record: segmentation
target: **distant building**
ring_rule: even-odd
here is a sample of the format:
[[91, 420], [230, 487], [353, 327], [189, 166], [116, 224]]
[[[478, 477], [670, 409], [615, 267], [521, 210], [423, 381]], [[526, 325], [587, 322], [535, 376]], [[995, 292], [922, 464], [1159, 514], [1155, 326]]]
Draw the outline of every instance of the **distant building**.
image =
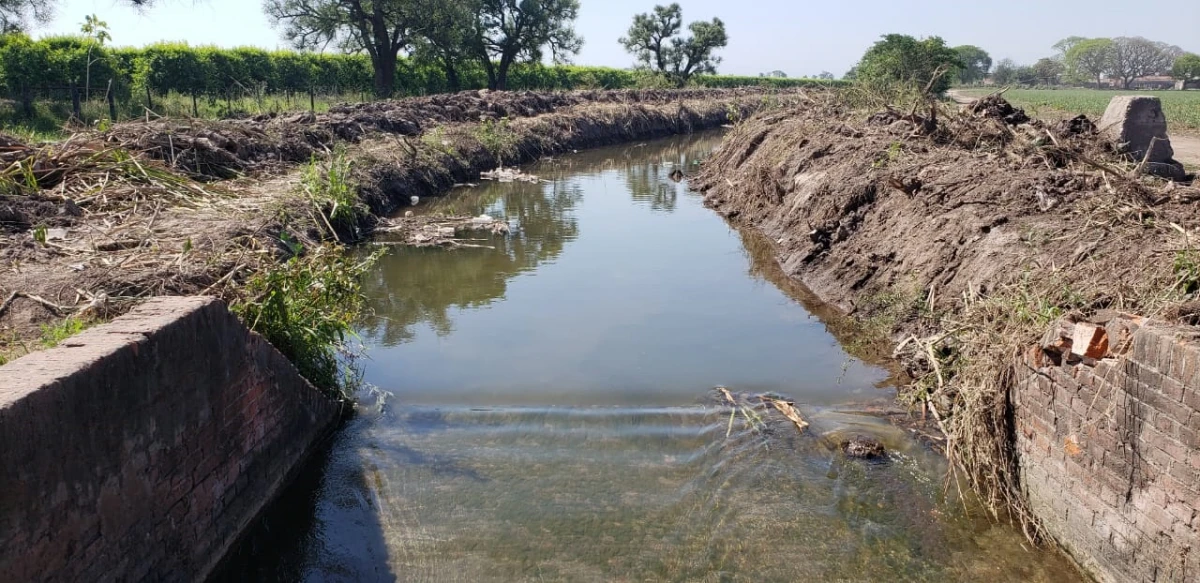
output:
[[1178, 80], [1175, 85], [1175, 89], [1177, 90], [1200, 89], [1200, 80], [1186, 81], [1182, 80]]

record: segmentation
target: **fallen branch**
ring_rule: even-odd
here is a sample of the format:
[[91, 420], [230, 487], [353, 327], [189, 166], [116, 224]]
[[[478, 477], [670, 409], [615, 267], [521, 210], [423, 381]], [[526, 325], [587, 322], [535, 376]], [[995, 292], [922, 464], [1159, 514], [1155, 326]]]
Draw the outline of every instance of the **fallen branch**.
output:
[[72, 308], [61, 306], [38, 296], [17, 291], [13, 291], [8, 297], [0, 306], [0, 318], [4, 315], [17, 298], [24, 298], [35, 302], [47, 308], [56, 315], [61, 316], [65, 315], [69, 312], [75, 311]]

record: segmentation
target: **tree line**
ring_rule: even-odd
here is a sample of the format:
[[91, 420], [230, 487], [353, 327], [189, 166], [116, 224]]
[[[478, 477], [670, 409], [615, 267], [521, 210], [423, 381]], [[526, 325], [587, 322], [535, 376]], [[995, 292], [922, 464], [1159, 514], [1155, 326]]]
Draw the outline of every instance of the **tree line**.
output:
[[942, 93], [956, 83], [973, 84], [990, 78], [998, 85], [1056, 85], [1062, 83], [1103, 85], [1105, 79], [1115, 80], [1125, 89], [1130, 89], [1138, 79], [1151, 76], [1169, 76], [1186, 84], [1200, 81], [1200, 56], [1186, 52], [1179, 47], [1138, 37], [1098, 38], [1069, 37], [1054, 45], [1057, 55], [1039, 60], [1033, 65], [1019, 65], [1008, 58], [995, 63], [986, 51], [972, 44], [950, 48], [941, 37], [916, 38], [908, 35], [889, 34], [870, 47], [858, 64], [847, 73], [846, 78], [881, 87], [905, 85], [936, 94]]
[[1097, 88], [1103, 88], [1106, 80], [1111, 80], [1124, 89], [1131, 89], [1137, 80], [1153, 76], [1169, 77], [1187, 83], [1200, 80], [1200, 56], [1185, 52], [1181, 47], [1140, 37], [1092, 38], [1073, 36], [1062, 40], [1054, 45], [1055, 55], [1037, 60], [1033, 65], [1020, 65], [1009, 58], [999, 61], [990, 75], [997, 85], [1093, 85]]
[[[371, 58], [365, 55], [242, 48], [192, 47], [182, 43], [161, 43], [139, 48], [112, 48], [89, 36], [52, 37], [35, 40], [21, 33], [0, 35], [0, 95], [17, 102], [29, 112], [35, 99], [53, 95], [61, 99], [71, 87], [84, 99], [111, 96], [122, 103], [143, 98], [147, 90], [156, 95], [178, 94], [212, 100], [251, 95], [374, 93], [378, 88]], [[637, 71], [598, 67], [520, 63], [509, 67], [507, 85], [514, 89], [546, 90], [634, 88], [645, 85], [646, 79]], [[450, 79], [440, 65], [407, 57], [397, 59], [388, 94], [423, 95], [462, 89], [478, 89], [490, 86], [487, 70], [475, 63], [466, 63], [455, 69], [456, 79]], [[704, 75], [690, 78], [692, 84], [708, 87], [765, 86], [782, 88], [817, 84], [812, 80]]]

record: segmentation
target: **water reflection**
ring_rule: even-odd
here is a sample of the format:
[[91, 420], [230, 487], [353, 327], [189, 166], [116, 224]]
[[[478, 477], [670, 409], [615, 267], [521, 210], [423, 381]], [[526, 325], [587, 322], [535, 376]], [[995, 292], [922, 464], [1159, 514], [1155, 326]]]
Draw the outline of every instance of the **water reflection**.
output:
[[364, 335], [383, 345], [390, 347], [413, 339], [412, 326], [419, 322], [428, 323], [441, 337], [453, 332], [453, 323], [448, 313], [452, 309], [479, 308], [505, 296], [508, 280], [558, 256], [567, 244], [579, 235], [579, 225], [570, 212], [583, 195], [580, 187], [561, 180], [551, 184], [490, 185], [473, 189], [462, 189], [433, 207], [433, 211], [445, 214], [477, 216], [484, 213], [507, 220], [515, 228], [511, 236], [491, 236], [480, 242], [494, 249], [471, 248], [452, 251], [453, 261], [446, 260], [448, 251], [438, 248], [406, 249], [385, 255], [364, 282], [364, 291], [369, 299], [367, 316], [362, 327]]
[[425, 214], [468, 216], [488, 215], [508, 221], [514, 230], [511, 236], [482, 236], [478, 243], [493, 249], [470, 248], [452, 251], [454, 258], [448, 262], [445, 249], [403, 249], [386, 255], [364, 283], [369, 308], [360, 331], [374, 342], [388, 347], [413, 340], [413, 324], [426, 323], [440, 336], [447, 336], [455, 330], [449, 311], [484, 307], [505, 296], [509, 280], [561, 255], [566, 245], [580, 236], [579, 220], [573, 212], [583, 196], [583, 185], [572, 179], [583, 173], [619, 171], [633, 200], [656, 211], [674, 212], [678, 198], [686, 193], [686, 183], [672, 178], [674, 172], [685, 174], [696, 167], [712, 150], [718, 138], [712, 133], [615, 149], [600, 150], [540, 162], [527, 169], [547, 182], [541, 184], [488, 182], [457, 189], [421, 210]]

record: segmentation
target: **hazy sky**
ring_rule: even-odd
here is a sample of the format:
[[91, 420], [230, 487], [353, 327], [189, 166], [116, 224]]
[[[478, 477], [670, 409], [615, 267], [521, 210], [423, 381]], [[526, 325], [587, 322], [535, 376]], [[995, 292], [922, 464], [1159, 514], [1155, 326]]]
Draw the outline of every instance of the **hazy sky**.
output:
[[[779, 69], [794, 77], [815, 75], [825, 70], [842, 75], [880, 35], [893, 32], [921, 36], [939, 35], [952, 45], [975, 44], [990, 52], [995, 60], [1007, 57], [1027, 64], [1052, 53], [1051, 45], [1066, 36], [1144, 36], [1200, 53], [1200, 0], [1009, 0], [1005, 2], [962, 0], [681, 0], [685, 22], [720, 17], [726, 24], [731, 44], [719, 54], [724, 57], [721, 73], [754, 75]], [[97, 13], [109, 23], [116, 44], [138, 46], [161, 40], [185, 40], [193, 44], [248, 45], [270, 48], [285, 46], [262, 12], [259, 0], [161, 0], [160, 5], [141, 14], [114, 0], [62, 0], [56, 19], [39, 33], [75, 33], [87, 14]], [[579, 64], [627, 67], [633, 62], [616, 41], [628, 28], [633, 14], [651, 10], [656, 0], [581, 0], [581, 13], [576, 28], [586, 41], [582, 52], [574, 61]]]

